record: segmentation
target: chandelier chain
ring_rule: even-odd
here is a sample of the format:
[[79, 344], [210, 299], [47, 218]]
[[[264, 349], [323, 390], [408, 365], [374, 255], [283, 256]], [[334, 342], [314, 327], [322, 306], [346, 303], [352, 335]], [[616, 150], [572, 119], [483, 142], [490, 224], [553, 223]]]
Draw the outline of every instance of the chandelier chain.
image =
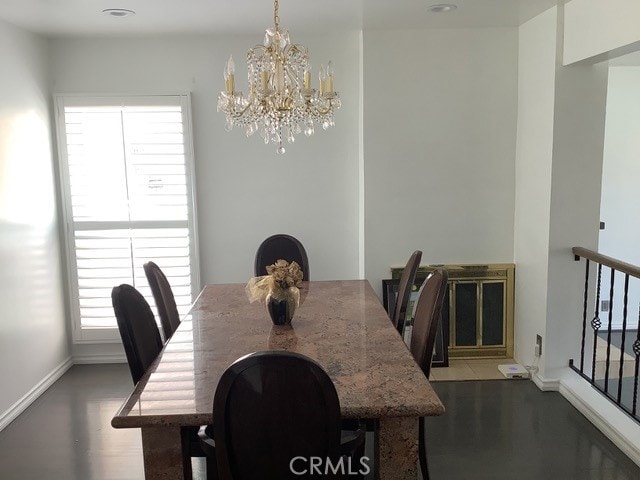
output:
[[275, 30], [278, 31], [279, 27], [279, 17], [278, 13], [279, 5], [278, 0], [274, 0], [274, 20]]

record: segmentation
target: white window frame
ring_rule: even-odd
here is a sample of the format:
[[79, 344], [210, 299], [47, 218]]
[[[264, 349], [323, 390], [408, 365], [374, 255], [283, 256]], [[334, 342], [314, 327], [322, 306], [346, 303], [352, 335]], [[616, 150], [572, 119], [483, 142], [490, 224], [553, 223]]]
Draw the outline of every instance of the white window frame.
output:
[[[162, 105], [162, 98], [171, 97], [173, 101], [177, 98], [181, 107], [183, 128], [185, 167], [188, 203], [188, 226], [190, 238], [191, 288], [191, 297], [195, 300], [200, 291], [199, 250], [195, 186], [195, 175], [191, 113], [191, 96], [188, 92], [178, 94], [139, 95], [99, 94], [54, 94], [58, 151], [58, 170], [61, 199], [64, 240], [64, 262], [67, 272], [67, 295], [71, 324], [72, 339], [74, 344], [121, 343], [118, 327], [89, 328], [81, 326], [78, 292], [78, 281], [75, 251], [73, 214], [71, 204], [71, 191], [69, 177], [65, 120], [65, 106], [100, 106], [127, 105], [133, 102], [139, 105]], [[136, 223], [143, 224], [147, 228], [163, 228], [170, 224], [166, 221], [142, 221]], [[135, 222], [125, 222], [130, 224]]]

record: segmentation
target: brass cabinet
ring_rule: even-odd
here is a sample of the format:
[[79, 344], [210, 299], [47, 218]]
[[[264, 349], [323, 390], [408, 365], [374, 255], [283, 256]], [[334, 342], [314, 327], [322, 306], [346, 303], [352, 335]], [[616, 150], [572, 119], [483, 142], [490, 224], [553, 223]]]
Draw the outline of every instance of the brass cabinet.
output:
[[[502, 264], [465, 264], [420, 266], [416, 276], [416, 283], [421, 283], [432, 270], [439, 267], [446, 268], [449, 273], [448, 293], [443, 306], [443, 315], [449, 318], [449, 356], [456, 358], [501, 357], [513, 357], [514, 284], [515, 264]], [[392, 279], [400, 278], [404, 267], [392, 268]]]

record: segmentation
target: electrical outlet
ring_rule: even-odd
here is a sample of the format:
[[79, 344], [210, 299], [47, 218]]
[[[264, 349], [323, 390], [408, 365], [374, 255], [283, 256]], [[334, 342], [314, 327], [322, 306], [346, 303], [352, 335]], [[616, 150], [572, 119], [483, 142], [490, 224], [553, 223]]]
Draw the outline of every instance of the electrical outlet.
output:
[[535, 354], [536, 357], [540, 357], [542, 353], [542, 339], [541, 335], [536, 335]]
[[610, 307], [610, 301], [608, 300], [601, 300], [601, 312], [608, 312]]

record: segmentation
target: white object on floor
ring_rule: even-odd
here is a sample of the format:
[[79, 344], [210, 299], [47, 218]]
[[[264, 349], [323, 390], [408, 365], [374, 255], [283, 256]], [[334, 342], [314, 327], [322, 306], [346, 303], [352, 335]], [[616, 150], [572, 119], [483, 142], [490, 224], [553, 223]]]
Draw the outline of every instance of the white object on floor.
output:
[[499, 370], [506, 378], [511, 379], [525, 379], [529, 378], [529, 373], [522, 365], [518, 364], [507, 364], [503, 365], [498, 365]]

